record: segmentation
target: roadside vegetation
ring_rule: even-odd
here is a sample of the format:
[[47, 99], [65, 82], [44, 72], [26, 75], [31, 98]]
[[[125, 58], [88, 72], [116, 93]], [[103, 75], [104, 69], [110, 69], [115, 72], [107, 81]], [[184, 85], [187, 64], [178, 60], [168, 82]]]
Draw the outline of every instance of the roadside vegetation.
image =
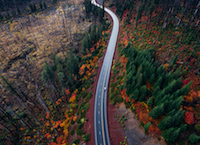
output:
[[109, 97], [112, 105], [122, 102], [135, 113], [144, 129], [147, 134], [152, 134], [158, 137], [161, 136], [166, 140], [168, 144], [178, 143], [179, 144], [193, 144], [199, 142], [199, 121], [200, 109], [199, 105], [200, 95], [200, 67], [198, 62], [200, 61], [199, 40], [199, 14], [195, 11], [199, 6], [199, 1], [156, 1], [123, 1], [118, 0], [109, 4], [112, 9], [116, 12], [120, 19], [120, 30], [121, 32], [119, 37], [118, 52], [120, 58], [113, 62], [112, 71], [113, 76], [110, 81]]

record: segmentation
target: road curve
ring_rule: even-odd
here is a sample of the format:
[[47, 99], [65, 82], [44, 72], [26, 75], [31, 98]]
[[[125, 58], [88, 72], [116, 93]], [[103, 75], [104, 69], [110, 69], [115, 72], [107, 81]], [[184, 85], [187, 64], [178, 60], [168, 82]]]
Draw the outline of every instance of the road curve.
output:
[[[113, 58], [116, 44], [119, 30], [119, 21], [116, 15], [110, 10], [106, 8], [105, 7], [105, 11], [112, 17], [113, 23], [113, 27], [112, 31], [107, 48], [107, 49], [102, 66], [98, 81], [96, 91], [94, 109], [94, 131], [95, 141], [95, 145], [110, 145], [109, 134], [108, 130], [107, 117], [107, 91], [110, 74], [112, 63]], [[91, 3], [98, 7], [102, 8], [102, 6], [96, 3], [95, 0], [92, 0]]]

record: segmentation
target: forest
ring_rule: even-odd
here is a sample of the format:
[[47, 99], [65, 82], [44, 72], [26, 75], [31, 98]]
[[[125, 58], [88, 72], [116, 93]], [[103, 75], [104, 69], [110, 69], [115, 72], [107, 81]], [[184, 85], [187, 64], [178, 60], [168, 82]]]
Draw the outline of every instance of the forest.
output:
[[[104, 13], [104, 9], [97, 8], [91, 4], [90, 0], [45, 0], [41, 1], [31, 0], [0, 0], [0, 116], [0, 144], [39, 144], [64, 145], [71, 144], [76, 145], [87, 142], [89, 145], [93, 135], [85, 128], [88, 122], [93, 123], [89, 118], [87, 112], [94, 105], [90, 100], [95, 97], [95, 85], [100, 67], [112, 27], [110, 18]], [[163, 137], [167, 144], [185, 144], [192, 145], [200, 142], [200, 45], [200, 28], [199, 24], [200, 16], [199, 10], [200, 6], [200, 0], [105, 0], [103, 4], [117, 14], [120, 22], [120, 30], [116, 52], [118, 58], [114, 58], [108, 92], [109, 102], [116, 107], [122, 103], [135, 114], [140, 123], [138, 127], [142, 126], [146, 134], [159, 138]], [[123, 115], [118, 122], [122, 122], [122, 130], [126, 130], [124, 123], [127, 119]], [[126, 139], [123, 143], [119, 144], [127, 144]]]
[[200, 108], [199, 104], [200, 98], [200, 41], [199, 13], [200, 3], [198, 0], [189, 1], [191, 0], [146, 0], [136, 1], [119, 0], [115, 1], [109, 1], [109, 7], [113, 9], [120, 18], [121, 30], [122, 32], [119, 37], [118, 50], [119, 57], [116, 61], [112, 68], [113, 77], [111, 79], [109, 97], [113, 105], [122, 102], [135, 113], [142, 126], [147, 134], [152, 134], [156, 136], [161, 136], [166, 140], [167, 144], [197, 144], [200, 140], [199, 132], [200, 120]]

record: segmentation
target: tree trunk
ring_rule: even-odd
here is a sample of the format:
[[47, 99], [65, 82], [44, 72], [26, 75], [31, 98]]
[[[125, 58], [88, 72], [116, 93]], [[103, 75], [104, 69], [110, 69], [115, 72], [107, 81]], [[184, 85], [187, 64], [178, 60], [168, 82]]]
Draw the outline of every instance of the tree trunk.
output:
[[13, 135], [14, 135], [12, 131], [1, 123], [0, 124], [6, 131], [7, 131]]
[[20, 97], [16, 96], [16, 97], [18, 101], [27, 111], [28, 113], [29, 111], [29, 113], [33, 118], [37, 124], [41, 127], [42, 127], [40, 123], [38, 121], [33, 114], [24, 103]]
[[14, 113], [18, 118], [22, 124], [26, 126], [26, 127], [30, 129], [30, 127], [27, 123], [23, 121], [23, 119], [13, 110]]
[[39, 89], [38, 88], [37, 82], [35, 85], [37, 93], [37, 95], [36, 95], [39, 102], [44, 108], [46, 111], [47, 112], [51, 115], [51, 113], [44, 100], [41, 95], [41, 93]]
[[[14, 124], [12, 116], [9, 114], [0, 106], [0, 109], [3, 114], [7, 117], [8, 117], [8, 118], [13, 126], [17, 129], [15, 130], [18, 130], [18, 126], [15, 125], [17, 124]], [[5, 119], [1, 117], [2, 120], [6, 120]]]
[[17, 85], [15, 83], [15, 85], [22, 95], [22, 96], [26, 98], [26, 100], [30, 101], [31, 102], [27, 102], [32, 105], [33, 105], [33, 106], [38, 108], [39, 109], [40, 109], [38, 105], [30, 98], [28, 98], [24, 91]]
[[192, 23], [194, 19], [197, 14], [198, 10], [200, 6], [200, 1], [199, 1], [196, 7], [196, 9], [193, 16], [192, 17], [189, 24], [190, 26], [191, 24]]
[[57, 135], [58, 137], [59, 135], [57, 131], [54, 127], [52, 123], [51, 124], [51, 120], [49, 120], [49, 122], [53, 129]]

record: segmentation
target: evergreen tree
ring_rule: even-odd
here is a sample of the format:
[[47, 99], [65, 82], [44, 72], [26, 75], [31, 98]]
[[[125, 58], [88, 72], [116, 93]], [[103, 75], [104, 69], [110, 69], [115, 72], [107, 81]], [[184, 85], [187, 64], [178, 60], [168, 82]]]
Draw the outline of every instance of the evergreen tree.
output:
[[162, 133], [162, 135], [166, 141], [173, 142], [175, 142], [178, 137], [180, 133], [180, 130], [182, 129], [175, 127], [176, 128], [173, 127], [171, 128], [170, 128], [166, 130]]
[[137, 89], [135, 89], [133, 95], [134, 93], [134, 99], [137, 100], [138, 100], [139, 96], [139, 90]]
[[21, 15], [21, 13], [18, 7], [17, 8], [18, 15]]
[[149, 81], [149, 83], [153, 84], [152, 83], [154, 82], [155, 78], [155, 74], [153, 73], [150, 78]]
[[94, 25], [92, 31], [91, 32], [91, 36], [92, 44], [95, 44], [97, 42], [96, 29], [96, 25]]
[[147, 90], [146, 85], [144, 85], [140, 88], [140, 92], [139, 90], [140, 93], [140, 97], [139, 95], [138, 101], [140, 102], [144, 101], [144, 98], [145, 100]]
[[0, 21], [2, 21], [4, 17], [0, 14]]
[[88, 15], [88, 18], [90, 13], [92, 9], [92, 7], [94, 5], [92, 5], [90, 0], [84, 0], [85, 9], [87, 17]]
[[44, 9], [47, 9], [47, 4], [46, 6], [45, 0], [43, 3]]
[[151, 123], [152, 122], [149, 122], [144, 125], [145, 132], [147, 132], [149, 127], [150, 127]]
[[29, 4], [29, 7], [32, 13], [34, 10], [33, 9], [33, 5], [31, 4]]
[[190, 142], [192, 143], [196, 143], [200, 141], [200, 136], [199, 136], [195, 134], [191, 134], [189, 137]]
[[151, 108], [152, 108], [154, 99], [153, 97], [150, 97], [147, 102], [148, 107]]
[[167, 106], [165, 108], [166, 112], [169, 112], [173, 110], [174, 108], [176, 111], [179, 110], [182, 103], [182, 96], [179, 97], [174, 100], [170, 100], [167, 102], [165, 102], [165, 106]]
[[161, 104], [160, 105], [153, 108], [149, 114], [149, 116], [150, 116], [155, 119], [164, 114], [165, 112], [164, 108], [164, 104], [163, 103]]
[[161, 130], [165, 130], [172, 127], [176, 127], [179, 126], [181, 121], [182, 121], [185, 111], [179, 110], [173, 115], [171, 115], [166, 117], [162, 120], [160, 122], [158, 125], [158, 126]]
[[35, 4], [33, 4], [33, 12], [36, 12], [37, 9]]
[[43, 5], [41, 1], [40, 0], [39, 6], [40, 4], [40, 9], [43, 10]]
[[176, 62], [178, 58], [178, 55], [175, 55], [170, 61], [169, 66], [167, 67], [171, 68], [172, 68], [172, 67]]
[[191, 84], [192, 84], [192, 81], [189, 82], [189, 83], [184, 86], [180, 89], [180, 95], [185, 95], [189, 92]]
[[88, 34], [86, 33], [83, 39], [82, 46], [82, 53], [85, 54], [86, 54], [86, 50], [89, 48], [88, 41]]
[[53, 0], [53, 4], [56, 4], [57, 2], [57, 0]]

